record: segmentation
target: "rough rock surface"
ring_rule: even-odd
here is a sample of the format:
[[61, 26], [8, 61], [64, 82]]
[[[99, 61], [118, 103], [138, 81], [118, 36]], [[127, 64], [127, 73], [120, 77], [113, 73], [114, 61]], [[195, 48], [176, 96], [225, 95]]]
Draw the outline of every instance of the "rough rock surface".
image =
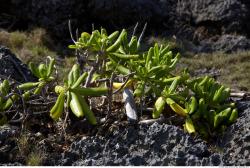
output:
[[172, 125], [154, 123], [152, 126], [140, 125], [138, 129], [133, 128], [135, 127], [122, 128], [113, 132], [112, 134], [106, 137], [91, 137], [85, 138], [72, 144], [70, 151], [64, 153], [60, 165], [136, 165], [134, 166], [143, 165], [215, 165], [222, 165], [222, 157], [218, 154], [213, 154], [212, 156], [206, 144], [200, 140], [195, 140], [180, 129]]
[[250, 102], [239, 102], [238, 105], [240, 109], [240, 117], [237, 122], [228, 128], [223, 138], [219, 140], [221, 146], [217, 147], [223, 149], [223, 151], [212, 149], [203, 141], [199, 139], [194, 139], [176, 126], [155, 123], [149, 126], [145, 125], [141, 125], [137, 128], [130, 126], [117, 129], [112, 133], [104, 137], [99, 136], [93, 137], [85, 137], [80, 140], [74, 142], [71, 146], [70, 150], [62, 154], [62, 159], [59, 160], [58, 165], [74, 165], [78, 166], [95, 165], [144, 165], [152, 165], [163, 166], [170, 165], [201, 166], [244, 165], [249, 165], [249, 149], [250, 143], [249, 139], [250, 117]]
[[248, 19], [249, 9], [246, 5], [246, 2], [235, 0], [219, 0], [215, 1], [211, 0], [181, 0], [177, 2], [177, 10], [179, 15], [184, 17], [180, 19], [182, 19], [188, 21], [188, 19], [191, 19], [192, 24], [197, 25], [202, 25], [206, 26], [206, 24], [213, 23], [214, 23], [213, 28], [219, 28], [217, 29], [221, 31], [221, 33], [228, 33], [235, 32], [248, 33], [244, 29], [244, 28], [248, 23], [244, 22]]
[[[86, 10], [86, 6], [89, 2], [86, 0], [83, 1], [79, 0], [52, 0], [48, 1], [32, 0], [22, 1], [18, 0], [11, 3], [18, 10], [13, 13], [16, 13], [20, 21], [21, 26], [28, 27], [38, 26], [46, 29], [56, 38], [60, 40], [64, 40], [68, 38], [69, 40], [68, 20], [71, 19], [72, 25], [76, 25], [81, 29], [86, 27], [82, 23], [87, 19]], [[91, 23], [89, 26], [91, 27]], [[77, 27], [73, 27], [74, 29]], [[22, 6], [22, 8], [19, 7]]]
[[[4, 5], [0, 7], [0, 11], [2, 10], [3, 14], [0, 13], [0, 18], [7, 20], [6, 16], [11, 16], [16, 19], [10, 22], [6, 21], [0, 23], [4, 27], [8, 27], [7, 23], [13, 27], [20, 27], [24, 29], [30, 27], [40, 26], [45, 28], [55, 37], [60, 40], [70, 40], [67, 23], [70, 18], [73, 24], [73, 28], [79, 28], [79, 31], [90, 31], [92, 23], [97, 27], [102, 26], [111, 30], [124, 28], [131, 28], [137, 21], [142, 25], [146, 22], [149, 24], [147, 32], [156, 35], [162, 34], [168, 36], [174, 35], [178, 38], [191, 41], [199, 47], [205, 43], [207, 47], [201, 47], [199, 51], [205, 52], [218, 51], [218, 50], [227, 52], [231, 50], [248, 49], [248, 47], [242, 47], [242, 44], [238, 45], [234, 42], [246, 38], [242, 41], [249, 41], [250, 33], [250, 23], [248, 22], [250, 18], [250, 2], [246, 0], [177, 0], [125, 0], [87, 0], [83, 1], [79, 0], [53, 0], [47, 1], [31, 0], [23, 1], [19, 0], [9, 1], [5, 0]], [[222, 36], [218, 42], [220, 47], [214, 47], [211, 37]], [[231, 43], [226, 40], [231, 40], [235, 47], [230, 47]], [[226, 34], [236, 36], [228, 38]], [[226, 45], [229, 45], [230, 50]]]
[[0, 45], [0, 67], [1, 65], [0, 72], [0, 79], [12, 78], [13, 79], [19, 82], [35, 81], [35, 78], [25, 64], [22, 63], [9, 49], [5, 47]]
[[191, 50], [197, 52], [211, 52], [218, 51], [227, 52], [227, 53], [236, 51], [245, 50], [249, 49], [249, 39], [250, 25], [248, 21], [250, 18], [250, 7], [249, 2], [245, 1], [231, 0], [219, 0], [215, 1], [211, 0], [181, 0], [177, 2], [176, 13], [176, 20], [174, 25], [177, 25], [176, 30], [177, 30], [176, 35], [180, 38], [184, 38], [193, 42], [196, 46]]
[[246, 101], [241, 101], [238, 106], [242, 112], [239, 116], [236, 123], [230, 126], [227, 130], [222, 140], [223, 148], [225, 151], [223, 156], [223, 160], [225, 165], [236, 166], [234, 165], [243, 166], [250, 166], [250, 100]]
[[6, 126], [1, 126], [0, 129], [0, 143], [1, 143], [10, 137], [14, 136], [15, 135], [18, 133], [18, 128], [16, 127], [5, 125]]
[[230, 53], [234, 51], [240, 51], [249, 50], [250, 48], [250, 39], [248, 39], [244, 36], [240, 36], [232, 35], [227, 34], [227, 35], [218, 36], [220, 37], [216, 40], [213, 38], [207, 39], [200, 42], [200, 46], [197, 51], [198, 52], [208, 52], [219, 51], [223, 51], [226, 53]]
[[13, 164], [8, 162], [11, 162], [11, 153], [13, 153], [13, 149], [14, 149], [16, 145], [14, 141], [13, 142], [13, 137], [15, 137], [19, 132], [18, 128], [13, 126], [9, 126], [5, 125], [0, 127], [0, 164], [3, 165], [16, 165], [15, 163]]

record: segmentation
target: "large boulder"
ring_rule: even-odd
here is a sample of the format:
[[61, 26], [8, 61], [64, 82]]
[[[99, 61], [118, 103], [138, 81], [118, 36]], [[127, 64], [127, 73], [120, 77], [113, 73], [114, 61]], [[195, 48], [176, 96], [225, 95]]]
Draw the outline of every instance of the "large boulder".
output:
[[12, 15], [16, 15], [17, 21], [18, 21], [17, 26], [29, 28], [32, 27], [37, 27], [37, 26], [45, 28], [52, 36], [58, 40], [65, 40], [69, 39], [68, 19], [71, 19], [72, 23], [78, 27], [82, 28], [86, 27], [82, 23], [88, 18], [86, 14], [86, 7], [89, 1], [73, 0], [51, 0], [47, 1], [33, 0], [28, 0], [24, 1], [20, 0], [13, 0], [12, 3]]
[[217, 23], [217, 25], [212, 25], [215, 27], [220, 26], [226, 30], [222, 30], [222, 31], [229, 32], [243, 31], [243, 27], [238, 27], [248, 23], [244, 22], [245, 21], [249, 12], [245, 5], [245, 4], [240, 1], [236, 0], [216, 0], [218, 1], [210, 0], [179, 0], [177, 4], [177, 13], [181, 16], [183, 20], [190, 21], [195, 25], [199, 25], [213, 23]]
[[91, 2], [90, 0], [88, 7], [90, 12], [90, 16], [95, 22], [95, 20], [107, 25], [109, 24], [113, 24], [113, 26], [120, 26], [125, 25], [129, 26], [134, 24], [137, 22], [143, 23], [148, 22], [159, 22], [163, 20], [161, 19], [169, 15], [168, 14], [168, 13], [161, 8], [161, 6], [156, 1], [148, 0], [135, 0], [131, 1], [123, 0], [115, 0], [111, 2], [112, 1], [106, 0], [92, 0]]
[[236, 51], [240, 51], [249, 50], [250, 48], [250, 39], [248, 39], [244, 36], [239, 35], [235, 35], [225, 34], [227, 35], [217, 36], [217, 38], [213, 37], [208, 39], [203, 40], [200, 42], [200, 46], [197, 51], [198, 52], [208, 52], [221, 51], [226, 53], [230, 53]]
[[234, 0], [219, 0], [215, 1], [211, 0], [180, 0], [177, 4], [176, 10], [176, 14], [177, 20], [174, 22], [177, 26], [176, 33], [177, 37], [186, 39], [191, 41], [195, 44], [198, 49], [197, 52], [205, 52], [222, 51], [229, 52], [249, 49], [249, 39], [250, 25], [248, 21], [250, 18], [250, 7], [249, 2]]
[[0, 45], [0, 79], [6, 79], [10, 78], [16, 80], [14, 81], [22, 82], [35, 81], [36, 79], [31, 73], [31, 72], [26, 65], [19, 60], [9, 49], [5, 47]]

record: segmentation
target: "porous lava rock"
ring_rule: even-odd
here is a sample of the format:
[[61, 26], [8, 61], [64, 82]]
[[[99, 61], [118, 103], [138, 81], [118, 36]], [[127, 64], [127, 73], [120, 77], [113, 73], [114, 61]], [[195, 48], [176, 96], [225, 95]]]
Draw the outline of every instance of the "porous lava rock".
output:
[[19, 60], [8, 48], [0, 45], [0, 79], [6, 79], [10, 78], [15, 80], [19, 82], [24, 82], [33, 81], [37, 79], [31, 74], [31, 72], [26, 65]]
[[141, 125], [137, 128], [131, 126], [120, 128], [109, 135], [105, 137], [98, 136], [94, 137], [85, 137], [79, 141], [75, 141], [71, 146], [70, 150], [66, 152], [62, 155], [62, 160], [58, 163], [61, 165], [75, 165], [79, 166], [86, 165], [132, 165], [136, 166], [143, 165], [156, 165], [160, 166], [165, 165], [222, 165], [222, 156], [219, 154], [211, 154], [206, 143], [199, 139], [195, 140], [181, 129], [175, 126], [155, 123], [151, 125]]
[[160, 166], [213, 166], [226, 166], [231, 165], [236, 166], [245, 165], [249, 165], [249, 152], [250, 142], [249, 138], [250, 122], [250, 101], [241, 101], [236, 102], [239, 109], [239, 117], [236, 122], [229, 127], [227, 129], [223, 136], [217, 136], [218, 140], [214, 141], [214, 144], [208, 143], [198, 138], [195, 138], [186, 133], [181, 129], [172, 125], [155, 123], [151, 125], [146, 125], [119, 127], [105, 136], [88, 136], [76, 141], [72, 143], [70, 149], [62, 154], [62, 158], [58, 160], [58, 165], [65, 165], [88, 166], [92, 165], [96, 166], [101, 165], [107, 165], [111, 166], [118, 165], [122, 165], [126, 166], [131, 165], [137, 166], [141, 165]]

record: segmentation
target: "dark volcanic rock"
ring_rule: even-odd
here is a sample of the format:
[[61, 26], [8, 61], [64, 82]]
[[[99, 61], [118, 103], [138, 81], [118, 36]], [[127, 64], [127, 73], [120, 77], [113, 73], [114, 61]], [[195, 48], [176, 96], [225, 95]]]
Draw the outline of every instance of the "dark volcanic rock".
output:
[[[73, 29], [79, 28], [79, 31], [91, 31], [91, 25], [94, 24], [96, 29], [101, 26], [111, 30], [126, 28], [132, 29], [137, 21], [142, 25], [147, 22], [148, 24], [147, 34], [173, 36], [174, 35], [181, 40], [188, 40], [194, 42], [198, 47], [197, 52], [225, 51], [227, 52], [242, 49], [248, 49], [250, 48], [234, 43], [244, 37], [246, 42], [250, 36], [250, 3], [246, 0], [191, 0], [138, 0], [87, 0], [83, 1], [79, 0], [52, 0], [48, 1], [32, 0], [20, 1], [22, 0], [6, 1], [0, 8], [0, 12], [2, 10], [3, 14], [0, 13], [0, 18], [5, 18], [7, 14], [15, 19], [15, 21], [4, 21], [0, 26], [8, 27], [7, 23], [17, 28], [21, 28], [25, 29], [38, 26], [46, 28], [48, 32], [61, 42], [71, 42], [67, 24], [70, 18], [72, 21]], [[211, 37], [222, 36], [218, 42], [220, 47], [214, 47]], [[225, 34], [232, 35], [236, 37], [224, 37]], [[223, 40], [232, 40], [233, 48], [231, 43]], [[204, 41], [206, 45], [204, 46]]]
[[3, 46], [0, 46], [0, 67], [1, 65], [0, 72], [0, 79], [6, 79], [9, 77], [16, 80], [17, 81], [21, 82], [34, 81], [36, 78], [32, 75], [30, 71], [25, 64], [22, 63], [9, 49]]
[[132, 25], [138, 22], [144, 23], [153, 21], [154, 22], [158, 22], [162, 21], [162, 18], [164, 18], [168, 16], [168, 12], [163, 8], [159, 5], [161, 4], [156, 2], [158, 1], [146, 0], [135, 0], [131, 1], [123, 0], [116, 0], [111, 3], [109, 0], [93, 0], [89, 2], [90, 16], [94, 19], [100, 21], [100, 22], [105, 24], [105, 21], [107, 25], [111, 23], [115, 24], [114, 26], [128, 25]]
[[[14, 140], [14, 137], [18, 135], [20, 132], [18, 128], [13, 126], [9, 126], [5, 125], [0, 127], [0, 165], [15, 165], [15, 162], [14, 164], [10, 163], [12, 162], [12, 158], [15, 152], [14, 149], [16, 148], [16, 144]], [[17, 165], [19, 164], [17, 163], [16, 163]]]
[[215, 156], [217, 161], [209, 157], [211, 155], [206, 144], [199, 140], [195, 140], [180, 129], [174, 126], [163, 124], [154, 123], [152, 126], [140, 125], [137, 130], [133, 127], [121, 128], [115, 131], [110, 135], [106, 137], [88, 137], [73, 143], [70, 150], [67, 153], [63, 154], [63, 158], [59, 164], [62, 165], [113, 165], [186, 165], [222, 165], [221, 155], [217, 154]]
[[48, 1], [32, 0], [20, 1], [22, 0], [16, 0], [12, 2], [12, 8], [17, 9], [13, 13], [19, 21], [20, 27], [38, 27], [36, 26], [42, 27], [48, 30], [54, 38], [61, 40], [65, 40], [65, 39], [69, 38], [68, 21], [70, 18], [73, 25], [77, 25], [79, 28], [83, 28], [82, 22], [83, 22], [87, 19], [86, 14], [86, 9], [88, 2], [87, 0], [82, 1], [80, 0], [52, 0]]
[[241, 113], [239, 113], [239, 118], [238, 118], [236, 123], [230, 126], [227, 130], [222, 141], [224, 151], [223, 160], [225, 164], [225, 165], [236, 166], [234, 165], [243, 166], [250, 166], [250, 101], [242, 101], [238, 103], [241, 110]]
[[228, 52], [226, 53], [242, 50], [249, 50], [249, 39], [250, 25], [248, 21], [250, 18], [250, 6], [248, 1], [248, 6], [245, 1], [231, 0], [219, 0], [215, 1], [211, 0], [180, 0], [177, 4], [176, 10], [177, 16], [175, 23], [178, 31], [176, 33], [179, 38], [184, 38], [194, 42], [197, 46], [191, 50], [198, 52], [212, 52], [217, 51]]
[[168, 165], [197, 166], [224, 166], [231, 165], [235, 166], [244, 165], [250, 165], [250, 157], [249, 153], [250, 149], [250, 136], [249, 132], [250, 128], [250, 101], [239, 101], [237, 105], [239, 109], [239, 119], [227, 129], [223, 137], [218, 138], [218, 145], [216, 150], [209, 147], [207, 143], [199, 139], [194, 139], [189, 135], [183, 132], [183, 130], [175, 126], [155, 123], [151, 125], [140, 125], [136, 128], [131, 126], [118, 128], [110, 134], [104, 137], [100, 136], [86, 137], [72, 143], [71, 147], [66, 153], [62, 154], [62, 158], [58, 161], [57, 165], [74, 165], [78, 166], [95, 165], [126, 165], [151, 165], [164, 166]]
[[4, 141], [10, 137], [12, 137], [18, 134], [18, 132], [19, 132], [17, 127], [11, 126], [4, 125], [6, 126], [1, 126], [0, 129], [0, 144]]
[[226, 53], [230, 53], [236, 51], [240, 51], [249, 50], [250, 48], [250, 39], [248, 39], [244, 36], [228, 35], [222, 35], [216, 40], [213, 38], [207, 39], [209, 40], [204, 40], [200, 42], [200, 47], [198, 52], [210, 52], [219, 51], [223, 51]]
[[13, 163], [1, 164], [0, 162], [0, 166], [26, 166], [18, 162], [15, 162]]
[[246, 19], [247, 21], [248, 14], [249, 12], [245, 5], [245, 4], [240, 1], [236, 0], [216, 0], [218, 1], [210, 0], [180, 0], [177, 4], [177, 10], [179, 14], [182, 18], [184, 20], [185, 18], [187, 22], [191, 20], [192, 24], [196, 25], [203, 25], [205, 26], [214, 23], [214, 25], [210, 25], [216, 28], [220, 28], [220, 31], [226, 33], [237, 32], [246, 33], [244, 29], [243, 25], [250, 24], [245, 22]]

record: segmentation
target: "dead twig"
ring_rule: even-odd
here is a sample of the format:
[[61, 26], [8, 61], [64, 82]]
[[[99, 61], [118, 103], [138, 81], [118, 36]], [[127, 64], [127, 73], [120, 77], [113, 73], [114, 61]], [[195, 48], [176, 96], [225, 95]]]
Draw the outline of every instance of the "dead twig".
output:
[[68, 25], [70, 36], [72, 41], [76, 44], [76, 41], [73, 36], [71, 25], [71, 20], [69, 18]]
[[145, 32], [147, 27], [147, 23], [146, 22], [141, 33], [138, 40], [137, 45], [138, 46], [140, 46], [141, 41]]
[[67, 121], [69, 117], [69, 110], [70, 109], [66, 108], [66, 114], [62, 127], [62, 132], [64, 135], [65, 138], [66, 136], [66, 129]]
[[133, 30], [132, 36], [131, 36], [132, 38], [135, 34], [137, 30], [138, 24], [138, 22], [137, 22]]
[[247, 93], [241, 92], [234, 92], [230, 93], [230, 96], [233, 97], [245, 98], [247, 95]]
[[139, 121], [139, 124], [145, 124], [149, 125], [155, 123], [155, 122], [160, 123], [164, 123], [166, 119], [162, 116], [159, 118], [155, 119], [143, 120]]

